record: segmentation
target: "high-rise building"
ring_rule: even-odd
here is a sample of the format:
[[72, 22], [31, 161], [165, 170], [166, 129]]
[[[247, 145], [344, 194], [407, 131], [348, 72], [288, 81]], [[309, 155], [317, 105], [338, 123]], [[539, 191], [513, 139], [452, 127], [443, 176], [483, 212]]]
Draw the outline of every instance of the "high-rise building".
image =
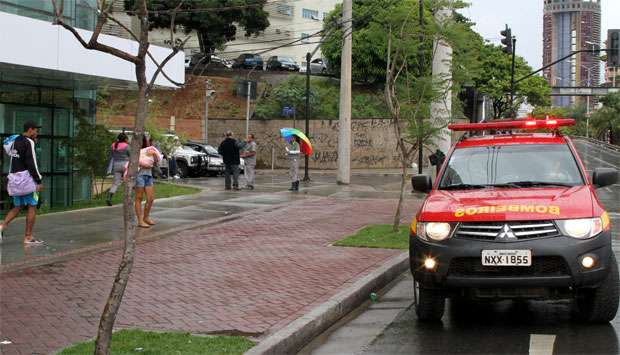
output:
[[[543, 47], [543, 64], [546, 65], [568, 55], [573, 51], [599, 48], [601, 40], [601, 0], [544, 0]], [[544, 71], [544, 76], [552, 86], [562, 87], [597, 86], [600, 82], [600, 61], [591, 53], [580, 53]], [[556, 106], [569, 106], [577, 103], [576, 97], [554, 97], [552, 103]]]

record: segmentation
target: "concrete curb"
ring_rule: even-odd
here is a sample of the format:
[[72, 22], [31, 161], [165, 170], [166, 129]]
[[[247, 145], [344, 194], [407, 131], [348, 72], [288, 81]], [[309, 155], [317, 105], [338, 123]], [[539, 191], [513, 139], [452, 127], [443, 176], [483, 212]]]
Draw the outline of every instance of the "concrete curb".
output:
[[254, 347], [245, 353], [245, 355], [274, 354], [292, 354], [297, 352], [313, 339], [325, 331], [343, 317], [355, 309], [369, 298], [370, 292], [377, 292], [409, 268], [409, 256], [407, 251], [390, 259], [378, 268], [349, 287], [334, 296], [305, 315], [295, 320], [285, 327], [270, 335]]

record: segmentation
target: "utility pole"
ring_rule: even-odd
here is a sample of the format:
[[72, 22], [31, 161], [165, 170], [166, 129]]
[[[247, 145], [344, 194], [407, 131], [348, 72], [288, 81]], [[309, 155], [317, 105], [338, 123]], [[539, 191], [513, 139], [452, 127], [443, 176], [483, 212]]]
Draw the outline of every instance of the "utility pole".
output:
[[249, 134], [249, 127], [250, 113], [251, 93], [252, 82], [248, 79], [247, 95], [246, 110], [246, 131], [245, 129], [246, 138]]
[[[310, 63], [312, 56], [312, 54], [308, 52], [306, 55], [306, 82], [305, 105], [305, 133], [308, 138], [309, 136], [309, 116], [310, 94], [310, 75], [311, 67]], [[304, 176], [303, 181], [306, 182], [310, 181], [309, 174], [309, 158], [306, 154], [305, 157]]]
[[350, 165], [351, 163], [351, 111], [352, 67], [352, 0], [343, 0], [343, 44], [341, 60], [340, 100], [339, 115], [338, 163], [338, 169], [337, 180], [338, 184], [350, 185], [351, 173]]
[[210, 98], [215, 92], [212, 88], [212, 84], [210, 80], [206, 80], [205, 83], [205, 110], [203, 128], [203, 140], [206, 145], [208, 142], [208, 122], [209, 102]]
[[[510, 100], [511, 106], [514, 110], [514, 106], [515, 86], [515, 72], [516, 50], [516, 41], [517, 43], [516, 37], [512, 37], [512, 57], [511, 78], [511, 89]], [[516, 118], [517, 114], [517, 112], [513, 110], [513, 118]]]
[[[424, 51], [422, 50], [424, 42], [424, 0], [419, 0], [419, 24], [420, 30], [419, 37], [420, 47], [418, 50], [418, 58], [419, 72], [420, 78], [424, 76], [425, 69], [424, 56]], [[418, 174], [422, 174], [423, 172], [423, 119], [422, 115], [419, 115], [418, 120], [418, 137], [417, 141], [418, 147]]]

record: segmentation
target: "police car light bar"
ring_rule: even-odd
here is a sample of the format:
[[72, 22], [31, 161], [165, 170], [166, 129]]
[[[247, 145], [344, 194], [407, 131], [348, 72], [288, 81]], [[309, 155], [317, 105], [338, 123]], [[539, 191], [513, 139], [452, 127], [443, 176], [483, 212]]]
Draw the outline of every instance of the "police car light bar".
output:
[[575, 120], [573, 119], [550, 118], [546, 119], [540, 119], [530, 118], [530, 119], [506, 121], [499, 121], [478, 123], [456, 124], [449, 124], [448, 129], [455, 131], [473, 131], [496, 130], [528, 129], [532, 130], [535, 129], [556, 129], [563, 126], [571, 126], [575, 125]]

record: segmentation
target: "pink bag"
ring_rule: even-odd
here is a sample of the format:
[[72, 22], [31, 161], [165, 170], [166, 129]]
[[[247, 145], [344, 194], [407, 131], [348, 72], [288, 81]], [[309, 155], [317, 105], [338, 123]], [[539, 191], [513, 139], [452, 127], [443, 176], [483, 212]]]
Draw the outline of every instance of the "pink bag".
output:
[[30, 194], [36, 191], [37, 187], [35, 182], [28, 171], [26, 170], [20, 172], [8, 174], [8, 179], [7, 188], [9, 196], [25, 196]]

